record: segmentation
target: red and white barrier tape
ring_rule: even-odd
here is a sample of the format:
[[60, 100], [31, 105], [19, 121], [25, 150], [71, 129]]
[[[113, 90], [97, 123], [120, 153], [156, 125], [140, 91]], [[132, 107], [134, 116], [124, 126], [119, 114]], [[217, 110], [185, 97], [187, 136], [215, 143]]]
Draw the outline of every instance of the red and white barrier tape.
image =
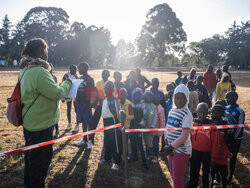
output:
[[[226, 125], [210, 126], [199, 126], [193, 127], [190, 129], [197, 130], [214, 129], [224, 129], [233, 128], [246, 127], [250, 127], [250, 124], [241, 124], [239, 125]], [[124, 131], [129, 133], [133, 132], [148, 132], [165, 131], [181, 130], [184, 128], [159, 128], [157, 129], [127, 129]]]
[[121, 124], [115, 124], [117, 125], [113, 125], [106, 127], [105, 127], [98, 129], [82, 133], [79, 133], [74, 135], [63, 137], [61, 138], [48, 141], [36, 144], [24, 147], [0, 153], [0, 157], [23, 151], [30, 150], [36, 148], [37, 148], [48, 145], [60, 142], [83, 136], [88, 135], [99, 132], [115, 128], [120, 127], [123, 125]]

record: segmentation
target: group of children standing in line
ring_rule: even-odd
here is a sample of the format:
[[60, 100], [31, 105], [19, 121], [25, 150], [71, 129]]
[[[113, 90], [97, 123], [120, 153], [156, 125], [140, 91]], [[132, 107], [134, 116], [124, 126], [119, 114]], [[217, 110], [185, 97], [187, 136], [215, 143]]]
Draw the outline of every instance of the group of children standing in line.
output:
[[[125, 82], [122, 82], [122, 75], [119, 71], [114, 73], [114, 83], [108, 80], [110, 74], [108, 70], [102, 71], [102, 80], [98, 82], [95, 87], [93, 78], [87, 74], [89, 66], [84, 62], [79, 65], [79, 72], [83, 81], [78, 89], [76, 100], [77, 123], [75, 131], [78, 131], [78, 124], [83, 123], [83, 131], [96, 129], [101, 116], [103, 119], [104, 127], [116, 124], [121, 122], [120, 110], [124, 110], [125, 114], [125, 128], [133, 129], [148, 128], [183, 128], [174, 131], [160, 132], [133, 133], [127, 134], [130, 141], [131, 155], [129, 155], [129, 160], [134, 161], [138, 161], [138, 148], [140, 152], [143, 166], [148, 170], [150, 162], [156, 163], [158, 161], [159, 149], [159, 142], [162, 138], [162, 146], [161, 151], [168, 155], [168, 159], [170, 171], [173, 181], [174, 187], [179, 188], [184, 187], [184, 177], [187, 166], [190, 160], [190, 177], [187, 183], [188, 187], [197, 187], [199, 178], [200, 169], [202, 164], [203, 175], [202, 178], [203, 187], [212, 187], [215, 179], [225, 187], [231, 183], [237, 156], [243, 136], [243, 128], [228, 129], [224, 130], [220, 129], [193, 130], [192, 126], [211, 126], [231, 124], [244, 124], [244, 112], [237, 103], [238, 96], [235, 90], [236, 88], [231, 79], [231, 75], [225, 65], [223, 68], [223, 72], [218, 70], [214, 74], [212, 65], [209, 65], [207, 71], [201, 76], [196, 76], [196, 70], [192, 69], [189, 76], [182, 77], [182, 72], [177, 72], [178, 78], [166, 87], [167, 91], [166, 96], [159, 88], [159, 78], [153, 78], [151, 83], [141, 73], [140, 68], [130, 72]], [[112, 169], [117, 170], [121, 164], [121, 157], [123, 149], [121, 132], [125, 129], [116, 128], [110, 130], [104, 131], [104, 158], [99, 161], [100, 165], [109, 162], [113, 159]], [[85, 137], [79, 142], [75, 144], [78, 146], [87, 144], [87, 148], [91, 149], [94, 142], [94, 134], [90, 138]], [[88, 100], [86, 95], [89, 87], [96, 97], [94, 100]], [[69, 122], [67, 129], [70, 128], [70, 113], [67, 113]], [[67, 112], [71, 110], [67, 101]], [[153, 87], [149, 90], [145, 90], [151, 85]], [[92, 106], [95, 110], [92, 116]], [[210, 110], [211, 107], [211, 116], [208, 118]], [[70, 70], [70, 74], [75, 73]]]

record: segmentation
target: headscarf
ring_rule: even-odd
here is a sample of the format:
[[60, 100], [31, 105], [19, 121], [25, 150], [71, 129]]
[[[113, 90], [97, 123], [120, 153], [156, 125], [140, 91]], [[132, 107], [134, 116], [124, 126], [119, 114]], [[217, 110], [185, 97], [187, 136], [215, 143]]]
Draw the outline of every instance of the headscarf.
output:
[[27, 66], [29, 68], [39, 66], [41, 66], [46, 69], [50, 72], [51, 71], [51, 67], [49, 63], [46, 61], [40, 58], [39, 58], [23, 57], [20, 62], [19, 67], [22, 69], [26, 67]]
[[[183, 108], [181, 109], [188, 108], [189, 100], [189, 93], [190, 93], [188, 88], [183, 84], [181, 84], [175, 88], [174, 92], [173, 101], [174, 101], [175, 97], [176, 94], [179, 93], [183, 93], [185, 96], [187, 100], [187, 101]], [[176, 108], [175, 103], [173, 102], [173, 108], [177, 109]]]
[[224, 78], [227, 77], [229, 78], [228, 82], [230, 79], [230, 75], [227, 73], [223, 73], [221, 78], [220, 82], [223, 83]]

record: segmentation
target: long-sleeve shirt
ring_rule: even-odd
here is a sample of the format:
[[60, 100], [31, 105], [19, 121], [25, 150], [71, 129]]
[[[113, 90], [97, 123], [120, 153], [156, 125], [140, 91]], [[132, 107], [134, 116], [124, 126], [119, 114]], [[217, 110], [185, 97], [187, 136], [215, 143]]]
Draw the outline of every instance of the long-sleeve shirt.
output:
[[137, 104], [132, 103], [132, 106], [134, 114], [134, 118], [131, 122], [131, 124], [130, 128], [134, 128], [135, 129], [140, 128], [144, 128], [146, 124], [147, 120], [147, 110], [145, 105], [146, 104], [141, 102]]
[[[234, 118], [238, 125], [239, 124], [244, 124], [245, 120], [245, 112], [240, 108], [238, 104], [234, 105], [230, 105], [226, 107], [226, 112], [227, 112]], [[244, 128], [242, 127], [238, 127], [240, 128], [234, 128], [235, 139], [242, 139], [244, 135]]]
[[215, 94], [216, 100], [225, 100], [225, 96], [227, 92], [231, 91], [231, 86], [230, 82], [220, 82], [217, 84], [216, 91], [216, 96]]
[[[156, 127], [154, 128], [165, 128], [165, 116], [163, 107], [161, 105], [157, 105], [156, 107], [157, 115]], [[161, 137], [164, 133], [163, 131], [159, 132], [155, 132], [154, 135], [157, 135]]]
[[188, 107], [191, 113], [194, 114], [196, 111], [197, 106], [199, 102], [199, 97], [197, 92], [195, 91], [190, 91], [189, 98], [189, 102]]
[[206, 88], [213, 89], [217, 88], [216, 87], [216, 82], [217, 82], [216, 78], [216, 74], [213, 72], [206, 71], [203, 75], [203, 82]]
[[134, 115], [133, 111], [132, 104], [129, 100], [125, 100], [125, 103], [122, 105], [121, 103], [121, 109], [124, 110], [126, 116], [125, 123], [125, 128], [129, 128], [130, 126], [131, 120], [134, 119]]
[[[151, 84], [151, 83], [145, 76], [141, 75], [139, 76], [138, 77], [138, 82], [140, 87], [144, 92], [146, 88], [147, 89]], [[143, 85], [146, 83], [146, 86]]]
[[147, 121], [145, 127], [146, 128], [155, 128], [157, 119], [157, 115], [156, 106], [152, 103], [145, 103], [145, 106], [147, 110]]

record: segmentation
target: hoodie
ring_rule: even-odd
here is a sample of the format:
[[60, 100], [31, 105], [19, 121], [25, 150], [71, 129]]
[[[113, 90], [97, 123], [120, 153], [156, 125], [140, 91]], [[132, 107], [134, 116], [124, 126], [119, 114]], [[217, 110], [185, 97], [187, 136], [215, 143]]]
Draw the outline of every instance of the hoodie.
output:
[[[189, 109], [188, 110], [189, 96], [189, 91], [187, 87], [183, 84], [181, 84], [175, 89], [174, 94], [173, 101], [175, 101], [175, 97], [177, 93], [182, 93], [186, 96], [187, 101], [183, 108], [179, 109], [175, 106], [175, 103], [173, 103], [173, 108], [170, 110], [167, 123], [167, 128], [177, 128], [188, 129], [192, 128], [193, 117]], [[174, 150], [175, 153], [178, 153], [191, 154], [192, 148], [190, 137], [179, 147], [175, 149]], [[182, 130], [175, 130], [173, 131], [166, 131], [165, 134], [165, 140], [166, 138], [168, 144], [170, 144], [176, 140], [177, 138], [181, 136]]]
[[229, 74], [225, 73], [223, 73], [221, 80], [217, 85], [216, 88], [216, 96], [215, 94], [216, 101], [219, 100], [225, 100], [225, 97], [226, 93], [232, 90], [231, 85], [232, 84], [228, 81], [229, 82], [223, 82], [223, 81], [225, 77], [229, 77]]

